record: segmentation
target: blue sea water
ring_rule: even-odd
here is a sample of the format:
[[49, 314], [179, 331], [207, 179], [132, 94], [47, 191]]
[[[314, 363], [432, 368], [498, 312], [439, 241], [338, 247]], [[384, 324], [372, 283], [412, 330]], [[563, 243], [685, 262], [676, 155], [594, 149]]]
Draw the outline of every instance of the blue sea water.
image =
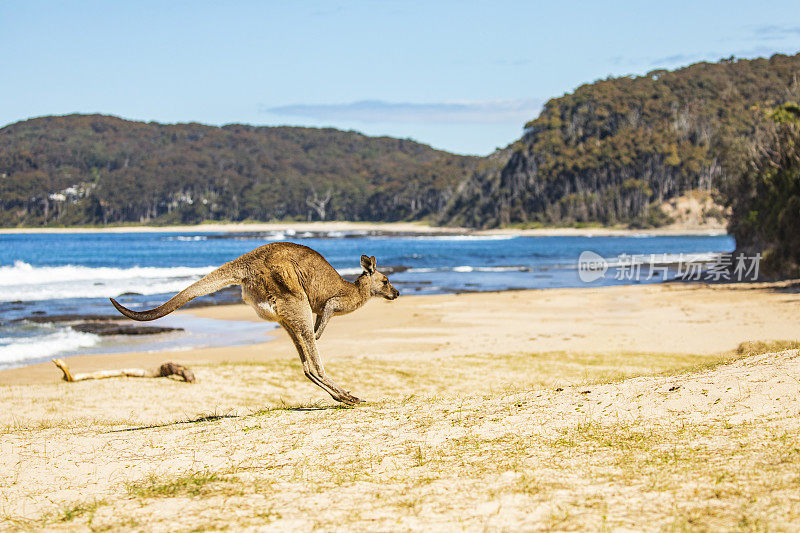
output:
[[[21, 365], [76, 353], [177, 349], [195, 346], [230, 345], [264, 341], [270, 330], [264, 323], [234, 323], [172, 315], [160, 320], [158, 324], [185, 328], [185, 332], [133, 338], [104, 337], [73, 331], [67, 325], [31, 323], [24, 318], [44, 314], [115, 314], [107, 299], [118, 296], [128, 307], [153, 307], [223, 263], [268, 242], [287, 240], [304, 244], [320, 252], [342, 275], [358, 275], [360, 255], [376, 255], [379, 269], [388, 269], [392, 283], [405, 295], [449, 292], [593, 286], [626, 283], [649, 283], [664, 280], [664, 276], [617, 279], [613, 265], [620, 255], [658, 256], [661, 264], [673, 263], [682, 253], [702, 257], [732, 251], [735, 243], [730, 236], [523, 237], [519, 236], [386, 236], [357, 233], [298, 234], [289, 232], [268, 234], [165, 233], [0, 234], [0, 368]], [[576, 266], [581, 252], [588, 250], [608, 259], [612, 267], [606, 275], [589, 284], [581, 282]], [[222, 301], [235, 301], [235, 291], [223, 294]]]

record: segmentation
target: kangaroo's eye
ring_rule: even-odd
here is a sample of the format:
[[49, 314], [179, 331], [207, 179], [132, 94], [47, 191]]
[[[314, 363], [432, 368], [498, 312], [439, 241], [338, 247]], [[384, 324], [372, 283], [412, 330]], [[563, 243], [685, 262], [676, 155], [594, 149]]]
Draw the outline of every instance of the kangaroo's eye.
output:
[[388, 280], [384, 280], [383, 283], [384, 285], [388, 285], [389, 281], [388, 283]]

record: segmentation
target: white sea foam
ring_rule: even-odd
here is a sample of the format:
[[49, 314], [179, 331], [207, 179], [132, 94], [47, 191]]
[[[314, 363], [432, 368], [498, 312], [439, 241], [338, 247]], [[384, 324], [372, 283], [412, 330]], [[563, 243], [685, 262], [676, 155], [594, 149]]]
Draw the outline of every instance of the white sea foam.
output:
[[100, 341], [100, 337], [93, 334], [78, 332], [66, 327], [45, 335], [33, 337], [14, 338], [4, 337], [0, 338], [0, 366], [11, 364], [27, 360], [44, 359], [60, 353], [93, 346]]
[[179, 241], [183, 242], [198, 241], [203, 241], [207, 240], [207, 236], [196, 235], [194, 236], [181, 236], [167, 237], [166, 240], [171, 241]]
[[531, 270], [531, 267], [519, 265], [511, 266], [499, 266], [487, 267], [464, 265], [460, 265], [462, 266], [433, 268], [429, 267], [411, 268], [406, 272], [415, 273], [446, 272], [457, 272], [461, 273], [478, 272], [519, 272]]
[[635, 254], [627, 256], [619, 256], [611, 258], [606, 258], [609, 267], [617, 267], [625, 265], [630, 265], [633, 261], [646, 265], [668, 265], [680, 263], [711, 263], [719, 259], [721, 254], [717, 252], [703, 252], [699, 253], [692, 253], [674, 254], [670, 253], [652, 254]]
[[352, 275], [358, 275], [362, 273], [364, 269], [360, 268], [355, 267], [351, 268], [343, 268], [337, 269], [338, 273], [343, 276]]
[[0, 301], [25, 301], [70, 298], [114, 297], [126, 292], [134, 292], [142, 294], [155, 294], [180, 291], [192, 282], [213, 270], [216, 267], [172, 267], [168, 268], [146, 267], [123, 268], [78, 266], [72, 265], [36, 267], [22, 261], [17, 261], [13, 266], [0, 266]]
[[523, 271], [527, 271], [531, 270], [531, 267], [523, 266], [499, 266], [495, 267], [475, 267], [474, 270], [482, 272], [502, 272]]
[[[406, 272], [411, 273], [449, 272], [457, 272], [461, 273], [476, 272], [501, 272], [524, 271], [530, 270], [530, 267], [522, 266], [505, 266], [485, 267], [465, 265], [451, 267], [440, 267], [436, 268], [432, 267], [409, 268]], [[362, 268], [341, 268], [336, 270], [343, 276], [350, 275], [356, 275], [362, 272]]]
[[509, 240], [517, 238], [517, 235], [456, 235], [434, 236], [436, 235], [429, 236], [420, 236], [410, 237], [408, 238], [419, 240], [429, 240], [452, 241], [486, 241], [505, 240]]
[[[622, 255], [603, 258], [607, 262], [607, 266], [612, 268], [631, 265], [634, 262], [643, 265], [675, 265], [679, 263], [713, 263], [718, 260], [722, 254], [718, 252], [699, 252], [697, 253], [684, 253], [678, 254], [670, 253], [642, 254]], [[571, 264], [562, 264], [548, 265], [549, 268], [559, 268], [578, 269], [578, 262]]]

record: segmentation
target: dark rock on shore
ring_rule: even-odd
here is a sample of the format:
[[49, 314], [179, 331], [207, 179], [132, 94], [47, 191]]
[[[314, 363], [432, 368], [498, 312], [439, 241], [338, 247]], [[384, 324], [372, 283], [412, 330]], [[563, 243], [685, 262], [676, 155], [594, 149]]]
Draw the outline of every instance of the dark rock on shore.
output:
[[15, 320], [18, 321], [26, 321], [36, 323], [76, 322], [83, 321], [92, 321], [96, 322], [103, 321], [112, 321], [121, 319], [121, 316], [107, 315], [83, 314], [70, 314], [48, 315], [42, 315], [35, 311], [34, 314], [30, 316], [20, 319]]
[[117, 335], [144, 335], [164, 333], [178, 331], [183, 331], [183, 328], [178, 328], [151, 326], [143, 326], [89, 322], [77, 324], [70, 326], [76, 331], [104, 336]]

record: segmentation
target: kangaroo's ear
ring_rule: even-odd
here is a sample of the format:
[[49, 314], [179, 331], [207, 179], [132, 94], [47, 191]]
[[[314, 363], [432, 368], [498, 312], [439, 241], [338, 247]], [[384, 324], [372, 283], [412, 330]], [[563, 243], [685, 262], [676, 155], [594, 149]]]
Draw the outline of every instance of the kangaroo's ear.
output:
[[374, 264], [374, 258], [370, 258], [365, 255], [361, 255], [361, 265], [364, 270], [370, 274], [374, 273], [375, 269]]
[[373, 271], [377, 270], [377, 265], [375, 256], [371, 256], [370, 259], [370, 263], [371, 261]]

